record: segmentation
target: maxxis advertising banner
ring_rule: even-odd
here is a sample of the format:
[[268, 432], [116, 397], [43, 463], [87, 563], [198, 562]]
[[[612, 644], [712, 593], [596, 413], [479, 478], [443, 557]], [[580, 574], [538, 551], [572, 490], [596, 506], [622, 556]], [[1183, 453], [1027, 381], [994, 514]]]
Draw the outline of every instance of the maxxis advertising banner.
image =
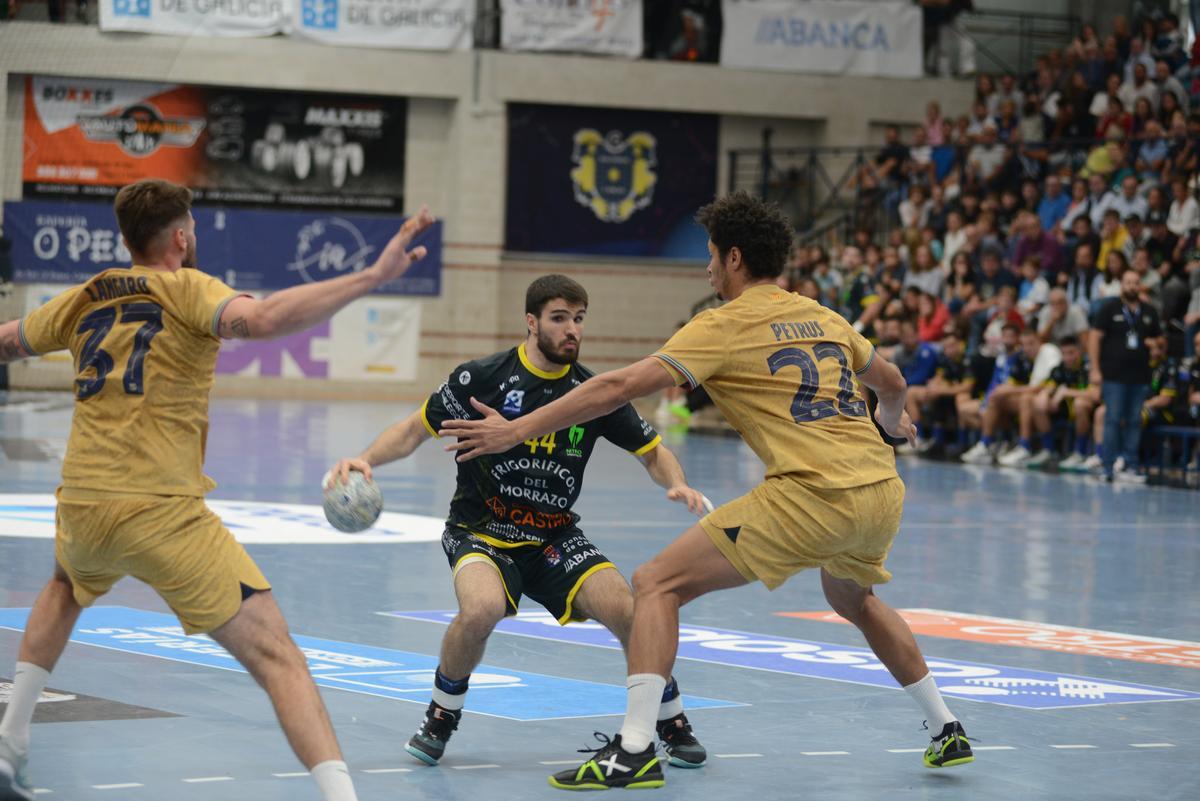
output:
[[606, 2], [588, 2], [566, 3], [541, 0], [500, 0], [501, 16], [501, 47], [506, 50], [545, 51], [615, 55], [637, 58], [643, 53], [643, 0], [610, 0]]
[[402, 208], [407, 107], [405, 98], [223, 88], [94, 79], [27, 76], [25, 90], [23, 177], [25, 197], [81, 198], [113, 195], [123, 185], [148, 177], [164, 178], [193, 188], [198, 203], [394, 211]]
[[922, 76], [922, 13], [919, 5], [909, 2], [865, 0], [722, 0], [723, 21], [720, 64], [728, 67], [792, 72], [910, 78]]
[[691, 259], [706, 259], [706, 234], [693, 220], [699, 207], [712, 201], [716, 191], [718, 118], [714, 115], [568, 106], [509, 104], [506, 224], [506, 249], [510, 251]]
[[293, 32], [297, 35], [330, 44], [404, 49], [445, 50], [469, 49], [473, 43], [476, 0], [293, 0], [295, 4]]
[[292, 0], [99, 0], [99, 23], [101, 30], [164, 34], [184, 36], [217, 36], [240, 37], [268, 36], [284, 31], [292, 9]]
[[[372, 264], [404, 219], [399, 215], [351, 215], [338, 212], [257, 210], [195, 207], [198, 265], [238, 290], [272, 291], [359, 271]], [[100, 271], [130, 264], [130, 255], [123, 245], [112, 208], [108, 204], [34, 201], [5, 202], [4, 207], [5, 229], [14, 242], [12, 258], [16, 283], [76, 284], [88, 280]], [[433, 296], [440, 294], [442, 259], [442, 224], [438, 222], [414, 241], [428, 249], [427, 257], [411, 266], [406, 275], [377, 289], [378, 294]]]

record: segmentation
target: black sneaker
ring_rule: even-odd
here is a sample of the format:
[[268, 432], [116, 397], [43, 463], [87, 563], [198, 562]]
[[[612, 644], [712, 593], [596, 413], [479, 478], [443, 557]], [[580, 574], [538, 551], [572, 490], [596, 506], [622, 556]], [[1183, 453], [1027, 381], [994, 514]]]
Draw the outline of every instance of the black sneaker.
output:
[[442, 756], [450, 736], [457, 728], [463, 711], [447, 709], [431, 701], [421, 726], [405, 746], [405, 750], [412, 756], [429, 765], [436, 765]]
[[961, 725], [957, 720], [946, 724], [940, 734], [933, 738], [923, 757], [924, 765], [930, 768], [939, 768], [955, 766], [972, 762], [974, 758], [970, 744]]
[[675, 717], [657, 722], [656, 727], [659, 738], [662, 742], [670, 765], [682, 768], [699, 768], [706, 764], [706, 750], [693, 734], [692, 728], [684, 712]]
[[580, 749], [580, 753], [594, 753], [593, 757], [577, 768], [560, 772], [549, 777], [549, 784], [553, 787], [566, 790], [603, 790], [611, 788], [645, 789], [662, 787], [665, 783], [661, 765], [657, 757], [655, 744], [651, 743], [643, 752], [632, 754], [622, 750], [620, 734], [615, 735], [612, 740], [598, 732], [594, 735], [603, 744], [598, 749]]

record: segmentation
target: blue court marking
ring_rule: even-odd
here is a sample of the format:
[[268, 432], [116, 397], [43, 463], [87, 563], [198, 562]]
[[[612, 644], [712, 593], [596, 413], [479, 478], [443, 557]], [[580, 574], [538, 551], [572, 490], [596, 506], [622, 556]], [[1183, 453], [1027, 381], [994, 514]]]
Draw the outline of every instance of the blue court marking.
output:
[[[626, 688], [616, 686], [481, 665], [472, 675], [469, 711], [510, 720], [533, 721], [625, 714]], [[292, 637], [308, 658], [309, 667], [318, 686], [427, 705], [438, 658], [428, 655], [296, 635]], [[118, 606], [86, 608], [71, 638], [73, 642], [179, 662], [246, 673], [231, 655], [206, 635], [186, 636], [172, 615]], [[30, 610], [22, 608], [0, 608], [0, 628], [23, 631]], [[685, 695], [685, 705], [692, 710], [742, 706], [746, 704]]]
[[[926, 656], [926, 661], [943, 694], [959, 698], [1027, 709], [1055, 709], [1157, 701], [1200, 700], [1200, 693], [1141, 684]], [[895, 689], [900, 688], [870, 649], [699, 626], [681, 625], [678, 658]], [[550, 614], [531, 611], [502, 621], [496, 631], [515, 635], [606, 648], [621, 648], [615, 637], [596, 623], [571, 624], [561, 628]], [[448, 624], [457, 613], [450, 611], [410, 612], [379, 612], [386, 616]]]

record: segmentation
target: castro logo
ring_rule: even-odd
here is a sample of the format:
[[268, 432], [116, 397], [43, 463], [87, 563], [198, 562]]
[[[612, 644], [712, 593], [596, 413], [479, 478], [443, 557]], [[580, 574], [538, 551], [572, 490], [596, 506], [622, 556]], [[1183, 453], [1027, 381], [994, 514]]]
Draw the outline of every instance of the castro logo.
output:
[[106, 143], [115, 143], [127, 154], [137, 157], [145, 157], [155, 152], [160, 146], [182, 148], [191, 148], [205, 128], [206, 122], [203, 118], [165, 118], [155, 106], [149, 103], [139, 103], [126, 108], [118, 115], [79, 115], [77, 119], [79, 128], [86, 138], [92, 141]]

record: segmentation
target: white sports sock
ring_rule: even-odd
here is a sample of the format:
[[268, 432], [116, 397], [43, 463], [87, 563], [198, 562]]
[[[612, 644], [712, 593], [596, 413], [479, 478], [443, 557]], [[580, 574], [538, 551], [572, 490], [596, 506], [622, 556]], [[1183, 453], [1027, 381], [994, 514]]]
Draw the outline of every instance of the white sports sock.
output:
[[357, 801], [357, 797], [348, 768], [345, 762], [340, 760], [328, 760], [311, 768], [310, 773], [322, 794], [323, 801]]
[[0, 736], [7, 740], [21, 753], [27, 752], [29, 746], [30, 726], [37, 702], [51, 674], [37, 665], [26, 662], [17, 662], [9, 704], [0, 725]]
[[457, 711], [463, 709], [465, 703], [466, 693], [452, 694], [446, 692], [435, 686], [432, 688], [432, 700], [440, 706], [446, 709]]
[[937, 687], [934, 677], [929, 673], [921, 680], [904, 688], [911, 698], [919, 705], [926, 717], [931, 737], [935, 737], [941, 732], [945, 725], [958, 719], [948, 709]]
[[673, 700], [660, 703], [657, 718], [659, 721], [668, 720], [682, 713], [684, 709], [681, 696], [676, 696]]
[[632, 753], [639, 753], [647, 748], [655, 736], [655, 727], [656, 717], [667, 682], [666, 678], [655, 674], [635, 674], [627, 676], [627, 710], [623, 726], [620, 731], [622, 749]]

